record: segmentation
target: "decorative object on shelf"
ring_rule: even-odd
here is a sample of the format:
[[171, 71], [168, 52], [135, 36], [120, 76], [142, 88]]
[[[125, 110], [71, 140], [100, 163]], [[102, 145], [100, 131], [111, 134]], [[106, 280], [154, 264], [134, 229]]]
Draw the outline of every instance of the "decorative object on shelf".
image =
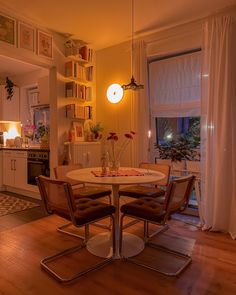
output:
[[131, 7], [132, 11], [131, 22], [132, 33], [131, 46], [131, 74], [132, 72], [131, 82], [128, 84], [126, 84], [122, 85], [123, 90], [139, 90], [144, 88], [144, 85], [140, 84], [137, 84], [135, 80], [133, 75], [134, 57], [134, 0], [131, 0]]
[[84, 130], [83, 123], [81, 122], [73, 122], [73, 124], [75, 131], [75, 141], [84, 141]]
[[99, 122], [95, 124], [91, 121], [93, 120], [86, 120], [84, 124], [84, 128], [85, 140], [88, 141], [96, 141], [101, 139], [102, 137], [102, 131], [105, 129], [101, 126], [101, 122]]
[[16, 45], [16, 20], [7, 16], [0, 14], [0, 27], [1, 31], [0, 36], [0, 41], [2, 41], [14, 46]]
[[18, 47], [21, 48], [26, 49], [33, 52], [35, 51], [35, 29], [29, 25], [28, 25], [24, 23], [18, 22]]
[[113, 173], [117, 173], [118, 171], [119, 170], [121, 157], [129, 143], [133, 138], [133, 137], [135, 134], [136, 133], [132, 131], [129, 133], [124, 134], [125, 138], [125, 139], [122, 144], [121, 147], [117, 147], [115, 143], [118, 141], [118, 135], [114, 132], [110, 132], [108, 137], [107, 138], [108, 143], [109, 141], [108, 151], [109, 157], [108, 168], [109, 166], [109, 171]]
[[7, 76], [6, 79], [6, 83], [5, 88], [7, 92], [7, 99], [10, 100], [11, 100], [12, 96], [13, 98], [14, 92], [14, 86], [16, 86]]
[[116, 103], [120, 102], [122, 100], [123, 96], [123, 89], [120, 85], [120, 84], [115, 83], [115, 84], [110, 85], [107, 90], [107, 97], [110, 102], [115, 104]]
[[45, 32], [38, 30], [37, 33], [37, 46], [38, 46], [37, 50], [37, 54], [44, 57], [51, 58], [53, 57], [53, 37], [49, 34]]

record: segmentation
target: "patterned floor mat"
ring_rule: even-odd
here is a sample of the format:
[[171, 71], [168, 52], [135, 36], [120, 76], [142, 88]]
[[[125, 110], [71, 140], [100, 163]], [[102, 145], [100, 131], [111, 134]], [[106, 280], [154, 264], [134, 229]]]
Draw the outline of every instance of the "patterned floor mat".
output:
[[25, 210], [28, 209], [40, 206], [39, 204], [35, 203], [25, 200], [11, 196], [1, 193], [0, 194], [0, 216], [2, 216]]

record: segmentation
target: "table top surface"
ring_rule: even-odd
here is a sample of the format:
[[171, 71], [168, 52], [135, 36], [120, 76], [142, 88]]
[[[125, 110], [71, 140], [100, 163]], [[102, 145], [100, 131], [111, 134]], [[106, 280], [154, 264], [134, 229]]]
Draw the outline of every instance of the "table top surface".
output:
[[138, 184], [153, 183], [163, 179], [165, 176], [163, 173], [156, 171], [144, 169], [127, 167], [121, 167], [120, 170], [128, 170], [133, 169], [139, 172], [143, 173], [143, 175], [137, 176], [110, 176], [108, 177], [104, 176], [100, 177], [96, 176], [91, 172], [94, 171], [101, 171], [101, 167], [95, 167], [93, 168], [87, 168], [75, 170], [71, 171], [67, 173], [67, 177], [76, 180], [87, 183], [95, 184], [118, 185]]

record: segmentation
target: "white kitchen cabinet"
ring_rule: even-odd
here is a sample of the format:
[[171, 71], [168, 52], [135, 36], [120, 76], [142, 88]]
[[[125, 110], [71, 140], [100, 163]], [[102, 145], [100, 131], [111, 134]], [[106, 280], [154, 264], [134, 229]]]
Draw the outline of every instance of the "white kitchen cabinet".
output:
[[91, 167], [97, 167], [101, 165], [100, 161], [101, 155], [101, 146], [99, 142], [76, 142], [70, 144], [71, 160], [72, 164], [82, 164], [84, 168]]
[[20, 121], [20, 104], [19, 93], [19, 89], [18, 87], [14, 87], [12, 99], [7, 99], [7, 92], [5, 88], [5, 85], [0, 85], [0, 120], [3, 121]]
[[7, 151], [3, 151], [3, 184], [9, 186], [23, 189], [26, 187], [27, 183], [27, 152], [25, 151], [11, 151], [5, 150]]

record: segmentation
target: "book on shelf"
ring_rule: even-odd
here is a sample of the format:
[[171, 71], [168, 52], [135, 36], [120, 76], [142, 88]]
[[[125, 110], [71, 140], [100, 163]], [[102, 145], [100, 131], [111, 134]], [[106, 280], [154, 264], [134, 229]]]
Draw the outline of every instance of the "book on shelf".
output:
[[85, 90], [86, 94], [85, 92], [85, 100], [88, 101], [92, 101], [92, 87], [86, 87]]
[[73, 61], [68, 61], [70, 62], [66, 62], [65, 65], [65, 77], [69, 77], [76, 78], [77, 76], [77, 67], [75, 62]]
[[88, 81], [92, 81], [93, 79], [93, 66], [89, 66], [91, 67], [87, 67], [86, 70], [86, 80]]
[[65, 83], [65, 97], [77, 98], [86, 101], [91, 101], [92, 99], [92, 87], [88, 87], [72, 81], [73, 82], [69, 82]]
[[89, 119], [91, 120], [92, 118], [92, 106], [85, 106], [85, 118], [86, 120]]
[[83, 106], [78, 105], [74, 104], [69, 104], [67, 105], [66, 106], [66, 117], [68, 118], [75, 119], [79, 119], [83, 120], [88, 118], [86, 117], [90, 115], [86, 113], [88, 111], [86, 110], [85, 112], [85, 107]]
[[87, 62], [88, 60], [88, 53], [89, 55], [88, 51], [88, 47], [86, 45], [81, 47], [80, 46], [79, 53], [81, 55], [82, 59], [86, 60]]

